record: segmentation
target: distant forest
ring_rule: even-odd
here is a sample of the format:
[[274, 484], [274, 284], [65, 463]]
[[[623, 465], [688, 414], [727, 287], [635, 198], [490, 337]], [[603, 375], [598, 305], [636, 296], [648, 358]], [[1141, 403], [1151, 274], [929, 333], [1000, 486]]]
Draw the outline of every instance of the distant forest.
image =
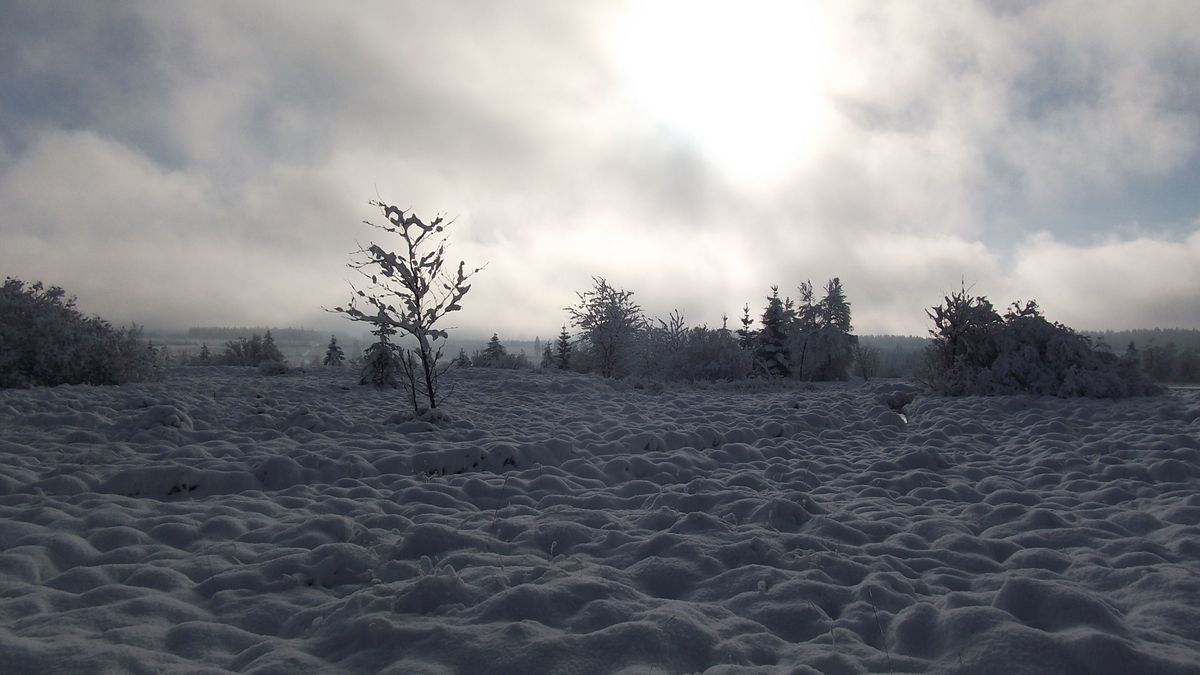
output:
[[261, 335], [270, 330], [276, 341], [292, 343], [312, 343], [328, 341], [328, 333], [299, 328], [235, 327], [192, 327], [187, 330], [187, 338], [194, 340], [233, 340], [257, 334]]
[[1166, 329], [1156, 328], [1120, 331], [1086, 332], [1089, 336], [1106, 346], [1115, 353], [1136, 357], [1149, 375], [1155, 380], [1162, 383], [1200, 383], [1200, 330], [1190, 329]]
[[[1159, 383], [1200, 383], [1200, 330], [1155, 328], [1119, 331], [1084, 331], [1094, 342], [1119, 355], [1130, 354], [1129, 346], [1133, 344], [1133, 352], [1146, 371]], [[927, 337], [892, 335], [860, 335], [860, 343], [876, 348], [879, 356], [878, 377], [903, 378], [912, 376], [929, 341]], [[266, 333], [266, 327], [191, 327], [186, 332], [187, 342], [213, 341], [214, 345], [252, 335]], [[328, 333], [313, 330], [292, 328], [269, 328], [280, 344], [293, 347], [313, 346], [312, 354], [305, 354], [310, 361], [315, 358], [315, 347], [323, 347], [329, 341]], [[544, 341], [513, 341], [513, 351], [528, 349], [527, 354], [532, 361], [539, 354]], [[476, 341], [469, 338], [458, 338], [448, 352], [452, 354], [460, 348], [473, 348]], [[364, 343], [357, 339], [346, 340], [351, 359]], [[479, 339], [478, 346], [483, 347], [487, 340]]]

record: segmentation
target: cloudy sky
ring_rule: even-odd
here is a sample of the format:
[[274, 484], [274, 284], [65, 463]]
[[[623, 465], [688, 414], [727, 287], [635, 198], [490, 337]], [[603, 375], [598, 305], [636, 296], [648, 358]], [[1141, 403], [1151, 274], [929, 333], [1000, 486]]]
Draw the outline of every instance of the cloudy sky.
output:
[[357, 330], [320, 309], [348, 300], [348, 253], [373, 238], [371, 198], [454, 218], [449, 252], [473, 265], [488, 263], [455, 319], [462, 332], [522, 339], [556, 334], [568, 305], [596, 274], [632, 291], [652, 315], [681, 308], [691, 322], [715, 326], [749, 302], [757, 311], [772, 283], [793, 296], [798, 282], [842, 277], [859, 333], [926, 333], [924, 309], [964, 282], [999, 304], [1035, 297], [1050, 317], [1081, 329], [1200, 325], [1200, 3], [1094, 0], [814, 3], [782, 2], [220, 2], [0, 0], [0, 272], [66, 287], [86, 312], [161, 328], [197, 325], [284, 325]]

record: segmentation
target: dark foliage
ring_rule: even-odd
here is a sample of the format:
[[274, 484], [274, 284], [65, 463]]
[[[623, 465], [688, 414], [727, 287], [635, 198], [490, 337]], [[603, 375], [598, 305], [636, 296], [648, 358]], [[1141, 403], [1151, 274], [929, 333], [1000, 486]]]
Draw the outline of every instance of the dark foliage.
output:
[[1132, 359], [1117, 357], [1108, 351], [1096, 349], [1089, 338], [1063, 325], [1047, 321], [1034, 302], [1013, 305], [1002, 317], [985, 297], [974, 297], [963, 289], [943, 299], [945, 303], [926, 312], [933, 322], [932, 339], [918, 377], [936, 391], [948, 395], [1030, 394], [1064, 397], [1085, 396], [1103, 398], [1114, 398], [1162, 393]]
[[56, 286], [45, 287], [39, 282], [28, 283], [7, 277], [0, 292], [0, 387], [49, 386], [64, 384], [113, 385], [150, 379], [157, 374], [155, 349], [141, 338], [141, 329], [135, 326], [116, 328], [101, 318], [84, 316], [75, 307], [75, 299]]

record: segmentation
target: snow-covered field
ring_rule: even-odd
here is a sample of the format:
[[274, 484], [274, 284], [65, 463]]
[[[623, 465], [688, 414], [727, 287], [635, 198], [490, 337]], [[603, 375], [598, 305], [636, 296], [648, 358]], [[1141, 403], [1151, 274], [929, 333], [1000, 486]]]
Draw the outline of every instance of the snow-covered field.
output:
[[748, 391], [676, 387], [661, 391], [631, 389], [589, 377], [482, 370], [456, 374], [450, 420], [438, 428], [391, 417], [404, 406], [398, 394], [355, 386], [348, 371], [322, 371], [268, 378], [245, 370], [175, 370], [163, 384], [0, 391], [0, 671], [8, 673], [176, 672], [601, 673], [685, 672], [1200, 673], [1200, 391], [1129, 401], [909, 397], [914, 390], [903, 382]]

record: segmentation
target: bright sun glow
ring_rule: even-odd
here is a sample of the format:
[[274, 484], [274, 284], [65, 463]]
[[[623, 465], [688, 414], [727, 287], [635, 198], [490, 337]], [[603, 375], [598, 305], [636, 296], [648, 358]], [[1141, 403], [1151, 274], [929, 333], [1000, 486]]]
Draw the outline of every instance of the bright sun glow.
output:
[[825, 78], [834, 50], [819, 5], [801, 0], [787, 1], [648, 0], [631, 5], [614, 44], [619, 71], [636, 103], [663, 125], [687, 138], [712, 162], [737, 181], [747, 186], [766, 186], [782, 178], [810, 157], [830, 124], [833, 112], [825, 95]]

